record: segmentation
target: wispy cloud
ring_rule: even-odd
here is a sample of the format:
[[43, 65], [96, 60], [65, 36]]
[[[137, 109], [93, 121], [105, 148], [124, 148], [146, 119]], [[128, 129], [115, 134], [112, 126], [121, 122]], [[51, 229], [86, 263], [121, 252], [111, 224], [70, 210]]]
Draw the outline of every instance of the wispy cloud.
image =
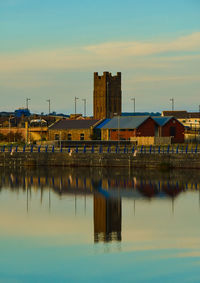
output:
[[168, 42], [139, 42], [135, 41], [131, 42], [112, 42], [104, 43], [97, 45], [89, 46], [85, 47], [86, 50], [94, 53], [98, 55], [109, 56], [113, 57], [120, 56], [142, 56], [147, 55], [158, 54], [167, 52], [186, 51], [200, 51], [200, 32], [196, 32], [186, 36], [178, 38], [172, 41]]
[[10, 72], [14, 72], [30, 70], [72, 70], [81, 69], [85, 70], [89, 68], [113, 67], [137, 67], [141, 65], [153, 67], [154, 66], [166, 67], [166, 65], [172, 63], [169, 61], [188, 60], [193, 60], [196, 58], [200, 58], [199, 54], [191, 56], [187, 55], [180, 57], [156, 58], [153, 59], [147, 56], [150, 55], [163, 54], [168, 52], [187, 51], [200, 51], [200, 31], [187, 36], [178, 38], [172, 41], [164, 42], [111, 42], [94, 45], [70, 48], [66, 48], [51, 50], [34, 51], [12, 54], [0, 54], [0, 73]]

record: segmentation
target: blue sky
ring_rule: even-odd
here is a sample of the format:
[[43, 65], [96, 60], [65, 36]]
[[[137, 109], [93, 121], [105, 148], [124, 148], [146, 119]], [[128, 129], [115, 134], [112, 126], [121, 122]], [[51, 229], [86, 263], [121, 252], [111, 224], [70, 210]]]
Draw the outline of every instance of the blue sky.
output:
[[11, 110], [24, 106], [26, 97], [31, 97], [30, 107], [33, 112], [48, 112], [48, 106], [46, 99], [50, 98], [52, 102], [52, 111], [70, 113], [74, 111], [74, 95], [80, 98], [77, 107], [79, 112], [83, 112], [83, 106], [82, 97], [87, 99], [87, 113], [92, 115], [93, 72], [98, 71], [122, 72], [123, 111], [131, 111], [130, 97], [136, 97], [136, 111], [159, 111], [170, 109], [170, 97], [175, 97], [175, 109], [198, 110], [200, 91], [200, 0], [173, 0], [164, 1], [152, 0], [96, 1], [86, 0], [82, 1], [54, 0], [0, 0], [0, 89], [1, 101], [0, 110]]

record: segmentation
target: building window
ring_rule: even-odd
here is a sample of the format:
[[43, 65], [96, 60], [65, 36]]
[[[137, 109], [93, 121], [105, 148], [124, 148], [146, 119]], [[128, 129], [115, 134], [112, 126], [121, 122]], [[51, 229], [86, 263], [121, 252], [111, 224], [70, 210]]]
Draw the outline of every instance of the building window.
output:
[[80, 140], [84, 140], [84, 133], [81, 133], [80, 136]]
[[72, 137], [71, 133], [68, 133], [67, 138], [69, 141], [70, 139], [71, 141]]
[[59, 134], [55, 134], [55, 140], [59, 140]]

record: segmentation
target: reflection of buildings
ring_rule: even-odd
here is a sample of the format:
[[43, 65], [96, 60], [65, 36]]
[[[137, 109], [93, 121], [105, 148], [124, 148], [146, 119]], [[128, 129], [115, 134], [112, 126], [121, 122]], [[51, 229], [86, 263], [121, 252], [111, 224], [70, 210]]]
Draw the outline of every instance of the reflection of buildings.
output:
[[102, 241], [106, 242], [111, 241], [121, 241], [121, 198], [119, 199], [114, 199], [110, 198], [108, 199], [103, 196], [99, 194], [94, 194], [94, 241], [97, 242]]

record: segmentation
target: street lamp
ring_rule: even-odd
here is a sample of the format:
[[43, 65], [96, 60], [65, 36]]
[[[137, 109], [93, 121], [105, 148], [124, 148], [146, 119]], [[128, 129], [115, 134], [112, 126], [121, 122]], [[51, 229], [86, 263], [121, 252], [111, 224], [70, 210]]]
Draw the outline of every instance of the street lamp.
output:
[[28, 103], [31, 99], [30, 98], [26, 98], [26, 107], [28, 111]]
[[135, 114], [135, 98], [131, 98], [131, 101], [133, 101], [133, 108]]
[[82, 99], [82, 100], [84, 103], [84, 117], [86, 117], [86, 99]]
[[174, 98], [171, 98], [170, 100], [172, 104], [172, 111], [174, 111], [174, 102], [175, 104]]
[[74, 99], [75, 105], [75, 119], [76, 117], [76, 103], [79, 98], [75, 96], [75, 101]]
[[109, 83], [107, 80], [106, 87], [106, 97], [107, 95], [106, 104], [106, 115], [107, 117], [105, 118], [109, 118]]
[[49, 98], [48, 100], [45, 100], [48, 102], [49, 106], [49, 116], [51, 112], [50, 110], [51, 102]]
[[118, 133], [118, 149], [120, 145], [120, 115], [118, 113], [114, 113], [114, 116], [117, 117], [117, 121]]

